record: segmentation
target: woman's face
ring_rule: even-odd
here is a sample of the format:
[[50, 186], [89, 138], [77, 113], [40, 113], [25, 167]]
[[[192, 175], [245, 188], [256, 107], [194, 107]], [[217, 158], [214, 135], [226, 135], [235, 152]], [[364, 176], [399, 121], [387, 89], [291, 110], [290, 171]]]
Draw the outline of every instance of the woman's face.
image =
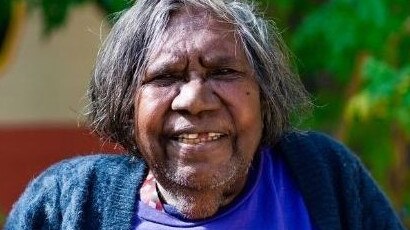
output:
[[233, 26], [203, 11], [180, 11], [173, 15], [160, 42], [156, 46], [150, 57], [142, 86], [138, 89], [135, 101], [135, 138], [142, 155], [159, 183], [176, 186], [182, 189], [201, 189], [220, 188], [231, 190], [236, 186], [242, 186], [247, 174], [247, 170], [259, 145], [262, 132], [262, 124], [259, 87], [254, 77], [254, 71], [249, 64], [239, 38], [235, 35]]

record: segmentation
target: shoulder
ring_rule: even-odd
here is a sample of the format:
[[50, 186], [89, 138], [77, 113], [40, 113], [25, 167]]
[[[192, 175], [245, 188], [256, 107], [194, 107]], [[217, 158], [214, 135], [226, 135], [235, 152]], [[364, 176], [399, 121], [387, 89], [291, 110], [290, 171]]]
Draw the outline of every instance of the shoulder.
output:
[[276, 152], [282, 156], [288, 167], [305, 200], [310, 213], [316, 224], [326, 229], [330, 226], [335, 226], [339, 225], [341, 229], [351, 228], [348, 226], [354, 226], [361, 229], [379, 229], [380, 225], [384, 229], [402, 229], [400, 223], [391, 206], [388, 200], [372, 178], [369, 171], [364, 167], [359, 158], [350, 151], [345, 145], [325, 134], [314, 132], [294, 132], [285, 134], [275, 145]]
[[313, 147], [325, 150], [331, 150], [338, 151], [347, 149], [343, 144], [336, 140], [332, 137], [326, 134], [320, 132], [308, 131], [300, 131], [296, 132], [290, 132], [286, 133], [279, 139], [278, 144], [281, 145], [297, 144], [297, 146]]
[[[275, 147], [283, 154], [285, 159], [296, 163], [298, 162], [303, 163], [309, 162], [315, 166], [316, 162], [320, 166], [325, 166], [324, 163], [330, 166], [347, 167], [362, 167], [361, 163], [358, 157], [349, 150], [345, 145], [326, 134], [318, 132], [292, 132], [284, 134]], [[332, 167], [328, 169], [336, 169], [338, 168]]]
[[121, 169], [132, 168], [140, 166], [143, 166], [144, 163], [140, 159], [132, 157], [133, 156], [122, 154], [94, 154], [96, 155], [79, 156], [69, 159], [64, 160], [53, 165], [44, 172], [47, 173], [62, 173], [69, 172], [79, 174], [92, 170], [95, 171], [101, 170], [105, 171], [109, 169]]
[[71, 181], [83, 180], [88, 177], [111, 177], [123, 171], [127, 171], [140, 168], [141, 170], [145, 167], [142, 161], [135, 159], [130, 156], [125, 155], [95, 154], [97, 155], [80, 156], [64, 160], [53, 165], [40, 174], [33, 182], [41, 180], [55, 180], [59, 183], [68, 183]]
[[[94, 155], [77, 157], [59, 162], [48, 168], [36, 178], [30, 182], [25, 191], [13, 207], [6, 223], [6, 229], [37, 229], [44, 228], [57, 229], [66, 224], [70, 226], [79, 226], [84, 222], [94, 223], [100, 221], [93, 217], [103, 215], [104, 207], [109, 207], [111, 203], [131, 192], [128, 191], [134, 189], [142, 179], [145, 173], [145, 165], [143, 161], [126, 155], [113, 155], [101, 154]], [[90, 205], [96, 208], [90, 209]]]
[[95, 190], [99, 192], [103, 191], [112, 184], [116, 180], [123, 179], [125, 174], [129, 178], [137, 179], [143, 175], [145, 170], [145, 165], [143, 161], [128, 155], [120, 155], [98, 154], [96, 155], [80, 156], [65, 160], [62, 161], [53, 165], [47, 169], [34, 180], [29, 185], [27, 190], [33, 189], [32, 193], [36, 194], [37, 187], [42, 190], [50, 190], [49, 195], [53, 191], [62, 195], [71, 193], [75, 191], [78, 192], [89, 190]]
[[291, 132], [282, 136], [275, 147], [276, 152], [282, 156], [294, 177], [302, 183], [307, 185], [314, 182], [323, 185], [327, 183], [331, 186], [337, 183], [353, 183], [361, 173], [369, 173], [364, 167], [359, 158], [350, 151], [345, 145], [325, 134], [317, 132]]

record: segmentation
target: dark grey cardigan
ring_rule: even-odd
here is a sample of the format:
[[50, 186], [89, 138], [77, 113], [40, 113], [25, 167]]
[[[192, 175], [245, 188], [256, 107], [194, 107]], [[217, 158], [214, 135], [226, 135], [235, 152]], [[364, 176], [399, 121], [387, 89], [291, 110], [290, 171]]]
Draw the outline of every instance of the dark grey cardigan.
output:
[[[67, 160], [51, 167], [30, 183], [27, 189], [15, 205], [7, 220], [5, 229], [130, 229], [134, 218], [139, 189], [147, 171], [144, 161], [124, 155], [95, 155]], [[404, 229], [387, 200], [358, 159], [354, 156], [343, 146], [325, 135], [316, 133], [289, 133], [282, 138], [275, 147], [276, 153], [282, 154], [303, 196], [315, 226], [319, 229], [372, 229]]]

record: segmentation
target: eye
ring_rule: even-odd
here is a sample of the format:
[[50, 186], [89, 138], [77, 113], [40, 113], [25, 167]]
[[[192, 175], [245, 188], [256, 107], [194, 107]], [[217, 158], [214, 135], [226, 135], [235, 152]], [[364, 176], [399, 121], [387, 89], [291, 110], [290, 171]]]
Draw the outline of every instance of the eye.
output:
[[183, 80], [183, 77], [179, 75], [170, 73], [164, 73], [162, 74], [158, 74], [151, 77], [149, 77], [149, 78], [145, 84], [152, 84], [156, 86], [162, 87], [166, 87], [176, 83]]
[[212, 72], [213, 75], [225, 75], [235, 73], [235, 70], [228, 68], [222, 68], [214, 70]]
[[241, 76], [240, 75], [237, 70], [235, 70], [231, 68], [217, 68], [219, 69], [215, 69], [210, 72], [210, 77], [219, 80], [230, 80], [235, 79]]

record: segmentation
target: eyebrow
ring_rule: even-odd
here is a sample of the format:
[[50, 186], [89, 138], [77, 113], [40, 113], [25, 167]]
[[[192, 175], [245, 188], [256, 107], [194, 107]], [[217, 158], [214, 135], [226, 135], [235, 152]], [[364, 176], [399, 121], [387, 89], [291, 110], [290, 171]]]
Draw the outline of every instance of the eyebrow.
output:
[[243, 64], [241, 60], [234, 56], [227, 54], [218, 54], [214, 55], [206, 55], [200, 58], [200, 63], [205, 66], [207, 67], [210, 66], [239, 66]]
[[181, 56], [176, 56], [171, 54], [169, 55], [163, 56], [159, 59], [155, 59], [152, 63], [148, 63], [147, 74], [153, 74], [165, 72], [175, 72], [183, 69], [186, 65], [186, 58], [185, 58]]
[[[164, 52], [157, 58], [153, 58], [152, 62], [148, 63], [148, 67], [146, 70], [146, 75], [155, 75], [161, 73], [171, 73], [183, 71], [189, 63], [187, 62], [189, 61], [184, 53], [172, 52], [168, 53]], [[236, 52], [223, 52], [218, 51], [214, 52], [206, 52], [200, 55], [199, 60], [200, 64], [205, 67], [209, 68], [222, 67], [229, 67], [242, 68], [245, 64], [244, 62]]]
[[178, 70], [173, 63], [169, 63], [164, 62], [166, 63], [157, 63], [154, 65], [150, 65], [147, 69], [147, 74], [154, 74], [168, 72], [173, 72]]

